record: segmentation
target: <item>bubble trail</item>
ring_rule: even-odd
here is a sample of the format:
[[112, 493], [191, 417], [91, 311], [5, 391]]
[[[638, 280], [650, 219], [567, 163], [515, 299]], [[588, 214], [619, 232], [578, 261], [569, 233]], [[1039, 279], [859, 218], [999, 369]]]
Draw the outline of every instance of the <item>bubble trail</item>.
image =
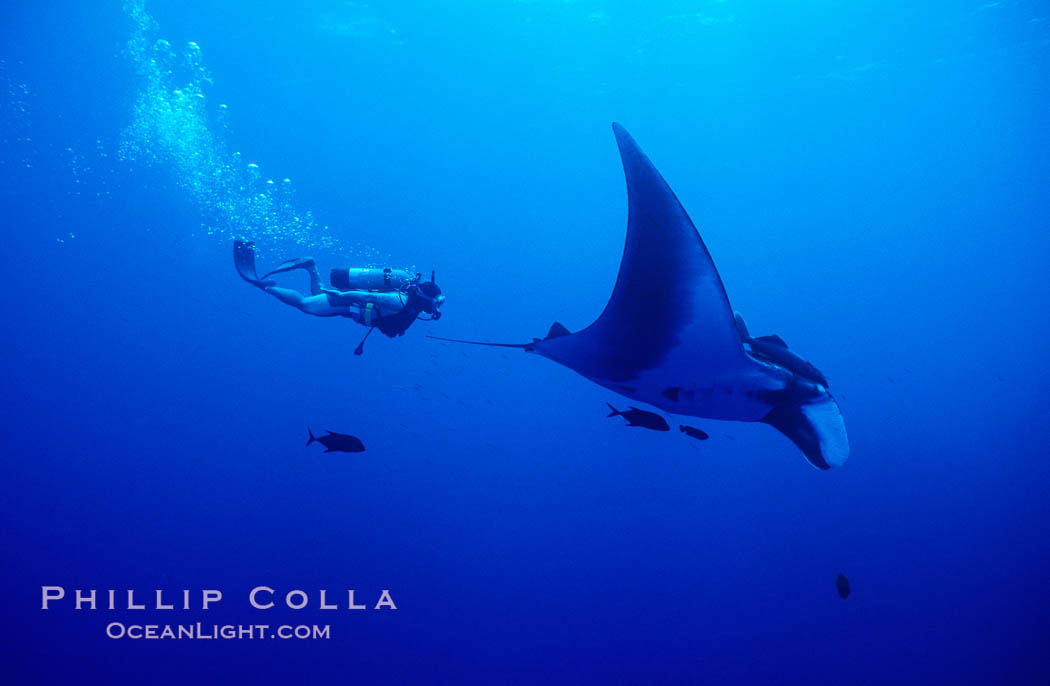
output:
[[158, 26], [145, 7], [145, 0], [127, 0], [123, 7], [133, 26], [128, 45], [130, 59], [143, 84], [135, 102], [132, 122], [124, 131], [119, 153], [125, 162], [162, 165], [170, 168], [176, 185], [187, 190], [201, 212], [204, 231], [230, 238], [250, 238], [264, 245], [294, 245], [320, 251], [333, 251], [349, 257], [375, 257], [375, 251], [345, 245], [307, 211], [296, 208], [293, 184], [289, 178], [278, 183], [264, 180], [258, 164], [244, 162], [240, 153], [229, 151], [221, 135], [229, 125], [229, 107], [219, 104], [214, 117], [209, 115], [206, 92], [213, 80], [204, 65], [201, 47], [192, 41], [178, 51], [167, 41], [157, 37]]

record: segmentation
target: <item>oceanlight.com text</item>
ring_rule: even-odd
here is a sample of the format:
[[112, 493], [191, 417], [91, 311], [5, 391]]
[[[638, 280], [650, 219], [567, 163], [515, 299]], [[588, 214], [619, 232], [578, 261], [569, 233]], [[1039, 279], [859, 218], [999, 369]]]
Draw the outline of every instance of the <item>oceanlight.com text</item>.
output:
[[270, 625], [266, 624], [226, 625], [197, 623], [187, 624], [126, 624], [118, 622], [113, 622], [106, 625], [106, 636], [112, 639], [183, 640], [249, 640], [262, 639], [305, 640], [330, 639], [330, 625]]

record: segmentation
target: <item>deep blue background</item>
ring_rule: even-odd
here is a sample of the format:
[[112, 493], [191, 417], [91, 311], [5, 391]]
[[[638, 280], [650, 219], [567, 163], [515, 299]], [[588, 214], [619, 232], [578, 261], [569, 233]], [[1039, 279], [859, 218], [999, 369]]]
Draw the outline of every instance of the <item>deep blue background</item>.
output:
[[[362, 331], [349, 322], [307, 318], [244, 285], [230, 265], [231, 235], [253, 235], [189, 193], [184, 166], [119, 155], [145, 83], [126, 47], [133, 28], [119, 3], [7, 2], [0, 11], [0, 189], [4, 415], [0, 427], [4, 683], [560, 683], [1048, 683], [1048, 573], [1047, 270], [1050, 218], [1050, 10], [1041, 2], [555, 2], [162, 2], [147, 7], [176, 51], [196, 40], [213, 79], [207, 105], [229, 104], [229, 127], [211, 131], [269, 178], [294, 180], [294, 205], [329, 227], [339, 251], [259, 238], [264, 262], [311, 251], [324, 268], [365, 263], [435, 269], [449, 299], [441, 323], [417, 326], [399, 341], [372, 339], [363, 358], [350, 355]], [[560, 367], [524, 354], [430, 342], [423, 333], [518, 342], [543, 334], [554, 319], [579, 329], [600, 313], [616, 276], [627, 207], [610, 121], [625, 123], [671, 183], [704, 236], [732, 299], [755, 333], [778, 333], [826, 373], [847, 417], [853, 456], [833, 473], [815, 472], [789, 442], [766, 426], [696, 420], [713, 437], [706, 443], [625, 428], [604, 416], [604, 403], [624, 401]], [[222, 588], [227, 598], [211, 612], [142, 613], [152, 622], [332, 623], [331, 641], [134, 642], [105, 639], [102, 627], [126, 613], [38, 609], [40, 585], [74, 588]], [[245, 592], [258, 583], [286, 590], [392, 589], [398, 612], [249, 611]], [[363, 455], [327, 455], [303, 447], [307, 425], [355, 433], [369, 446]], [[836, 597], [833, 578], [844, 571], [855, 589], [847, 603]]]

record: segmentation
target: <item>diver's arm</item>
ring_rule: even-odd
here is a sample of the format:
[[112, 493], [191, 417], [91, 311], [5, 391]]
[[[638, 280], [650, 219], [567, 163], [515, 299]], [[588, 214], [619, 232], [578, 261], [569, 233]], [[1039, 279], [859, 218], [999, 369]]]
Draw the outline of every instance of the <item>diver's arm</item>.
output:
[[326, 295], [330, 303], [334, 306], [350, 306], [367, 304], [369, 302], [373, 302], [375, 298], [370, 298], [371, 294], [367, 292], [354, 290], [350, 291], [343, 291], [322, 287], [321, 292]]
[[322, 288], [322, 292], [327, 298], [330, 304], [334, 306], [353, 306], [362, 307], [370, 303], [374, 304], [381, 314], [388, 315], [398, 312], [404, 308], [400, 297], [397, 293], [364, 291], [360, 290], [342, 291], [326, 288]]
[[416, 319], [420, 312], [417, 308], [404, 304], [401, 295], [395, 292], [345, 291], [337, 291], [325, 288], [323, 292], [333, 306], [354, 306], [363, 308], [370, 304], [374, 305], [378, 318], [375, 325], [381, 332], [390, 337], [402, 335]]

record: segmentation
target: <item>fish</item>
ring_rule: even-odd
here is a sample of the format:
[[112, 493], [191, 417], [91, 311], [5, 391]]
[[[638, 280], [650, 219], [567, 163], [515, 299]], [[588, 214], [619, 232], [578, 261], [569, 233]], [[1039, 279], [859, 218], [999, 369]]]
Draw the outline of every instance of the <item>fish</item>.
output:
[[309, 439], [305, 445], [310, 446], [313, 442], [319, 442], [326, 448], [325, 453], [334, 452], [363, 452], [366, 448], [359, 439], [351, 435], [339, 433], [328, 430], [326, 435], [317, 438], [312, 432], [312, 429], [308, 428]]
[[501, 343], [431, 336], [444, 341], [524, 350], [563, 365], [591, 381], [628, 398], [677, 415], [768, 424], [787, 437], [814, 467], [824, 471], [843, 464], [849, 456], [849, 442], [842, 413], [823, 376], [785, 352], [782, 339], [752, 340], [746, 347], [721, 279], [704, 242], [673, 191], [624, 126], [612, 124], [626, 178], [628, 202], [627, 236], [619, 271], [610, 299], [598, 319], [575, 333], [556, 321], [545, 336], [526, 343]]
[[844, 600], [847, 599], [850, 593], [850, 586], [847, 578], [844, 574], [840, 573], [837, 576], [835, 584], [840, 598]]
[[658, 414], [632, 407], [626, 411], [620, 411], [608, 403], [607, 404], [611, 411], [607, 417], [621, 416], [628, 421], [627, 427], [631, 427], [638, 426], [658, 431], [669, 431], [670, 428], [665, 419]]
[[700, 440], [706, 440], [710, 437], [707, 433], [701, 430], [690, 426], [680, 425], [680, 431], [693, 438]]

